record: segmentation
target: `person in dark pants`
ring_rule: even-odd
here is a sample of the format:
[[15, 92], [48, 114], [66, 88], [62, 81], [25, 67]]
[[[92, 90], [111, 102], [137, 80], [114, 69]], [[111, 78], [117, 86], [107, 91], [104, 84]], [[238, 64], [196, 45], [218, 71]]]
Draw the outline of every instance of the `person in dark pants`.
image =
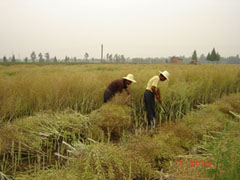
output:
[[111, 99], [117, 92], [120, 93], [121, 93], [124, 88], [126, 90], [128, 95], [130, 95], [130, 93], [128, 89], [128, 87], [132, 82], [135, 83], [137, 82], [134, 79], [134, 78], [133, 74], [129, 74], [125, 77], [124, 77], [121, 79], [116, 80], [110, 83], [107, 89], [105, 90], [104, 95], [104, 103], [105, 103]]
[[153, 76], [148, 82], [147, 87], [144, 93], [144, 102], [147, 113], [148, 126], [151, 127], [151, 125], [155, 126], [154, 122], [155, 116], [155, 98], [153, 97], [157, 97], [156, 98], [161, 105], [162, 103], [160, 93], [158, 86], [159, 79], [161, 81], [169, 80], [169, 78], [170, 74], [166, 71], [161, 72], [160, 70], [159, 72], [159, 76]]

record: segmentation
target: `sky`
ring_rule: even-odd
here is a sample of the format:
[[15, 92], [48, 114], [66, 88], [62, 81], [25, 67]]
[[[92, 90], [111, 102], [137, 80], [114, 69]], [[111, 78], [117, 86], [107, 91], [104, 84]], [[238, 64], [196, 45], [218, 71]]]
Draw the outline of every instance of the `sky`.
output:
[[31, 52], [35, 50], [36, 54], [49, 52], [51, 57], [64, 58], [65, 56], [83, 58], [86, 51], [90, 57], [101, 58], [101, 43], [104, 47], [104, 57], [106, 53], [115, 54], [122, 54], [126, 57], [158, 57], [181, 56], [191, 56], [195, 49], [198, 55], [204, 54], [207, 55], [214, 47], [221, 56], [234, 56], [240, 53], [240, 0], [0, 0], [0, 59], [4, 56], [10, 57], [14, 54], [18, 58], [30, 57]]

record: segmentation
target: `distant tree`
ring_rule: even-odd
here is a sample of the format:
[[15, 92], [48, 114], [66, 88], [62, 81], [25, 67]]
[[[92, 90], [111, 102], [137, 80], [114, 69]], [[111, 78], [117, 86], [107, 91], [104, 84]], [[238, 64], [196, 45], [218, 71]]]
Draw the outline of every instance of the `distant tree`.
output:
[[66, 55], [64, 60], [67, 64], [69, 62], [70, 58], [67, 56]]
[[211, 61], [211, 57], [210, 53], [208, 53], [207, 58], [207, 60]]
[[109, 56], [109, 61], [112, 62], [113, 58], [111, 53]]
[[86, 52], [84, 55], [85, 60], [87, 60], [89, 56], [90, 55]]
[[39, 62], [44, 62], [44, 61], [42, 53], [40, 53], [38, 54], [39, 60]]
[[7, 62], [7, 59], [5, 55], [3, 58], [3, 62]]
[[212, 61], [215, 61], [217, 58], [217, 54], [215, 49], [214, 47], [211, 53], [211, 57]]
[[116, 63], [118, 59], [118, 55], [116, 53], [113, 57], [113, 58], [115, 61]]
[[58, 62], [57, 59], [56, 55], [53, 59], [53, 62], [56, 63]]
[[120, 55], [120, 61], [124, 63], [126, 59], [125, 59], [124, 55]]
[[50, 56], [48, 52], [46, 54], [45, 52], [45, 56], [44, 54], [46, 61], [46, 62], [50, 62]]
[[240, 61], [239, 54], [236, 55], [237, 63], [240, 63]]
[[30, 56], [33, 63], [34, 61], [35, 63], [36, 57], [36, 53], [33, 51]]
[[196, 50], [195, 49], [192, 56], [192, 60], [193, 60], [197, 61], [198, 59]]
[[73, 60], [76, 64], [77, 61], [77, 58], [75, 57], [74, 56]]
[[11, 62], [16, 62], [16, 59], [14, 54], [11, 58]]
[[28, 61], [28, 57], [25, 57], [24, 60], [25, 63], [29, 62]]
[[224, 58], [225, 62], [229, 64], [240, 64], [240, 60], [238, 55], [234, 56], [230, 56], [226, 58]]
[[206, 60], [206, 58], [204, 54], [201, 54], [200, 58], [198, 59], [201, 61]]
[[207, 60], [212, 61], [216, 61], [217, 63], [220, 59], [220, 54], [217, 52], [216, 51], [214, 47], [212, 51], [210, 55], [210, 53], [208, 53]]
[[115, 62], [119, 63], [120, 61], [120, 55], [116, 54], [115, 53], [114, 58]]
[[220, 55], [217, 51], [216, 58], [217, 63], [220, 59]]
[[106, 56], [106, 61], [109, 61], [109, 53], [107, 53]]

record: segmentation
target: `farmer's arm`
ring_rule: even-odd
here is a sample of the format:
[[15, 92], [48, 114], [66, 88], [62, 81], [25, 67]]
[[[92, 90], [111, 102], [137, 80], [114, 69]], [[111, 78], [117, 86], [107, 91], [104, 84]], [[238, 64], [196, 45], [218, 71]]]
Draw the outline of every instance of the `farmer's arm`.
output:
[[130, 93], [127, 87], [126, 90], [126, 91], [129, 96], [130, 94]]
[[160, 90], [161, 89], [157, 88], [157, 94], [156, 92], [157, 95], [156, 96], [160, 104], [162, 104], [160, 92]]
[[127, 87], [126, 90], [126, 91], [128, 95], [128, 99], [129, 97], [131, 101], [132, 99], [133, 101], [133, 97], [131, 95], [129, 90], [128, 89]]
[[151, 89], [155, 96], [157, 95], [157, 92], [158, 80], [155, 78], [152, 83], [152, 85]]
[[151, 86], [153, 87], [151, 88], [153, 93], [154, 93], [154, 94], [156, 98], [159, 102], [161, 104], [162, 104], [161, 99], [160, 92], [159, 88], [156, 88], [155, 86]]
[[154, 86], [152, 86], [151, 89], [154, 95], [156, 95], [156, 87]]

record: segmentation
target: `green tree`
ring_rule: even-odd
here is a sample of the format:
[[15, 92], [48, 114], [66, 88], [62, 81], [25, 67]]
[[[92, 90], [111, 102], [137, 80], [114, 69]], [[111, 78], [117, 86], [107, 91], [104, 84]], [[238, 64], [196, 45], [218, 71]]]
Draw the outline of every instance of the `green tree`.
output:
[[204, 54], [201, 54], [200, 58], [198, 59], [201, 61], [206, 60], [206, 58]]
[[16, 62], [16, 59], [14, 54], [11, 59], [11, 62]]
[[113, 58], [111, 53], [109, 56], [109, 61], [112, 62]]
[[123, 62], [124, 63], [126, 59], [125, 59], [124, 55], [120, 55], [120, 59], [122, 63]]
[[195, 49], [192, 56], [192, 60], [193, 60], [197, 61], [198, 59], [196, 50]]
[[39, 62], [44, 62], [44, 61], [42, 53], [40, 53], [38, 54], [39, 60]]
[[218, 52], [216, 55], [216, 61], [219, 61], [220, 59], [220, 54]]
[[217, 54], [215, 49], [214, 47], [211, 53], [211, 57], [212, 61], [215, 61], [217, 58]]
[[28, 57], [25, 57], [24, 60], [25, 63], [29, 62], [28, 61]]
[[74, 56], [73, 60], [76, 64], [77, 61], [77, 58], [75, 57]]
[[36, 53], [33, 51], [30, 56], [31, 56], [32, 63], [33, 62], [35, 62], [36, 58]]
[[210, 53], [208, 53], [207, 58], [207, 60], [212, 61], [216, 61], [217, 63], [220, 59], [220, 54], [217, 52], [216, 51], [214, 47], [212, 51], [210, 55]]
[[3, 62], [7, 62], [7, 59], [5, 55], [3, 58]]
[[211, 61], [211, 57], [210, 53], [208, 53], [207, 58], [207, 60]]
[[85, 60], [87, 60], [89, 56], [90, 55], [86, 52], [84, 55]]
[[116, 54], [115, 53], [114, 58], [115, 62], [119, 63], [120, 61], [120, 55]]
[[48, 52], [46, 54], [45, 52], [45, 56], [44, 54], [46, 61], [46, 62], [50, 62], [50, 56]]
[[58, 62], [57, 59], [56, 55], [53, 59], [53, 62], [56, 63]]
[[109, 61], [109, 53], [107, 53], [106, 56], [106, 61]]
[[69, 62], [70, 58], [67, 56], [65, 56], [65, 60], [64, 60], [67, 64]]

